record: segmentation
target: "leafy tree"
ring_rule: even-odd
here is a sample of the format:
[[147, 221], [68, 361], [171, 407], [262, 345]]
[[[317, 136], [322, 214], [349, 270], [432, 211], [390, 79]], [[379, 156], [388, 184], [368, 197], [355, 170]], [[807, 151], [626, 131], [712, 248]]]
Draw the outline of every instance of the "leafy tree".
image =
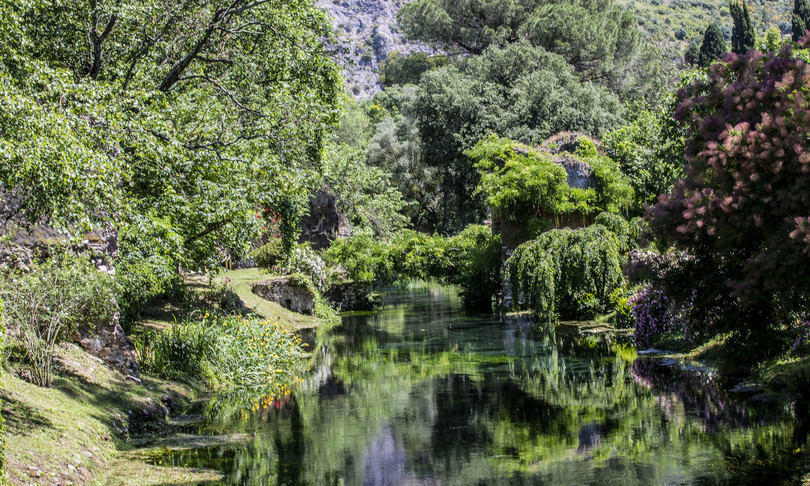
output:
[[416, 53], [406, 57], [396, 52], [391, 52], [382, 68], [381, 81], [385, 87], [408, 84], [418, 84], [420, 78], [423, 73], [432, 69], [448, 64], [450, 60], [447, 56], [439, 55], [430, 56], [425, 53]]
[[606, 135], [603, 140], [602, 147], [610, 158], [617, 162], [633, 188], [635, 196], [632, 212], [637, 215], [642, 215], [645, 205], [654, 204], [659, 195], [667, 193], [672, 187], [673, 183], [681, 177], [684, 163], [683, 154], [683, 135], [671, 119], [675, 106], [674, 97], [670, 96], [662, 109], [657, 112], [644, 111], [634, 114], [626, 125]]
[[602, 225], [593, 225], [585, 228], [575, 229], [557, 229], [545, 232], [536, 239], [520, 245], [506, 262], [504, 269], [504, 280], [509, 281], [515, 302], [520, 301], [539, 316], [551, 321], [561, 318], [591, 318], [595, 315], [582, 315], [587, 312], [601, 311], [606, 308], [610, 294], [623, 283], [621, 244], [615, 235]]
[[800, 39], [805, 36], [806, 31], [810, 28], [810, 3], [806, 0], [794, 0], [794, 7], [791, 19], [791, 24], [792, 38], [794, 42], [799, 42]]
[[733, 22], [732, 41], [732, 52], [738, 54], [742, 54], [755, 47], [756, 41], [756, 37], [749, 13], [747, 3], [731, 0], [729, 7]]
[[783, 40], [781, 32], [778, 27], [774, 26], [767, 31], [765, 36], [761, 43], [760, 49], [766, 52], [769, 51], [779, 51], [783, 43]]
[[691, 257], [680, 264], [665, 281], [670, 297], [687, 304], [696, 326], [705, 332], [734, 331], [736, 343], [748, 343], [748, 358], [759, 358], [774, 350], [775, 341], [768, 331], [776, 326], [791, 324], [807, 311], [807, 297], [810, 292], [810, 275], [796, 270], [810, 265], [810, 173], [807, 169], [810, 158], [808, 150], [810, 105], [804, 93], [808, 82], [808, 62], [795, 57], [789, 48], [778, 53], [751, 51], [713, 66], [709, 78], [699, 78], [678, 94], [679, 104], [675, 117], [687, 133], [685, 177], [651, 211], [651, 228], [658, 238], [690, 253]]
[[31, 222], [44, 221], [78, 234], [92, 226], [111, 224], [120, 230], [122, 245], [119, 277], [132, 286], [131, 297], [166, 285], [154, 279], [175, 276], [177, 267], [198, 268], [214, 265], [225, 251], [243, 252], [258, 228], [255, 209], [269, 206], [293, 223], [304, 209], [308, 190], [317, 180], [327, 130], [335, 120], [340, 85], [338, 71], [323, 50], [322, 35], [330, 29], [326, 17], [306, 0], [206, 2], [195, 4], [173, 0], [63, 1], [4, 3], [1, 19], [0, 95], [8, 109], [0, 111], [0, 185], [5, 199], [13, 201], [12, 216]]
[[624, 93], [644, 93], [657, 80], [658, 58], [645, 45], [637, 22], [630, 11], [614, 4], [612, 0], [565, 0], [555, 1], [519, 0], [418, 0], [404, 5], [399, 13], [400, 22], [408, 37], [428, 42], [448, 52], [461, 52], [468, 55], [481, 55], [490, 46], [502, 47], [524, 41], [562, 56], [582, 78], [604, 85]]
[[701, 40], [694, 38], [689, 41], [689, 42], [685, 51], [684, 52], [684, 61], [687, 65], [692, 66], [699, 66]]
[[716, 60], [720, 59], [725, 52], [727, 52], [727, 47], [722, 32], [717, 24], [713, 23], [707, 27], [705, 32], [699, 55], [699, 64], [702, 66], [707, 66]]
[[440, 184], [438, 228], [443, 231], [458, 229], [481, 218], [484, 211], [483, 201], [474, 195], [479, 177], [464, 152], [492, 132], [526, 144], [539, 144], [551, 135], [561, 131], [581, 131], [599, 136], [620, 124], [623, 109], [618, 99], [607, 91], [589, 83], [582, 83], [562, 57], [523, 42], [502, 48], [492, 47], [482, 55], [468, 59], [460, 66], [449, 66], [427, 72], [423, 76], [415, 109], [421, 138], [425, 165], [437, 169]]
[[324, 167], [323, 185], [327, 191], [335, 195], [339, 209], [347, 216], [354, 227], [368, 229], [378, 236], [387, 236], [403, 227], [407, 219], [400, 212], [405, 204], [399, 191], [391, 184], [388, 174], [378, 167], [367, 165], [362, 150], [343, 145], [328, 146]]
[[[494, 136], [483, 140], [467, 153], [481, 173], [481, 181], [477, 190], [486, 195], [488, 204], [497, 219], [527, 222], [529, 218], [538, 216], [551, 217], [575, 214], [592, 217], [604, 211], [618, 212], [626, 208], [632, 200], [632, 190], [615, 162], [596, 153], [590, 154], [566, 154], [556, 159], [549, 153]], [[563, 159], [567, 162], [576, 160], [588, 165], [597, 187], [585, 189], [570, 187], [567, 183], [567, 172], [559, 162]]]

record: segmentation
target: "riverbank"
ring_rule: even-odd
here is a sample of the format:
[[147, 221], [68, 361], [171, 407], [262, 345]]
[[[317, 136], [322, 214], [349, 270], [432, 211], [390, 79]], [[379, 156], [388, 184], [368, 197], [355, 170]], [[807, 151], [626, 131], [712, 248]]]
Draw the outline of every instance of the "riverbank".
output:
[[[151, 465], [150, 447], [176, 447], [161, 439], [183, 431], [182, 413], [192, 403], [200, 398], [201, 390], [179, 382], [161, 379], [142, 372], [140, 384], [105, 366], [100, 360], [72, 344], [61, 344], [56, 351], [54, 376], [51, 388], [41, 388], [22, 380], [11, 370], [4, 372], [4, 389], [2, 393], [3, 416], [6, 420], [6, 458], [9, 481], [16, 485], [86, 484], [123, 485], [208, 484], [223, 478], [219, 471], [193, 468], [162, 467]], [[270, 320], [295, 331], [315, 328], [322, 322], [314, 317], [293, 313], [275, 303], [262, 300], [250, 292], [250, 283], [264, 277], [256, 269], [225, 273], [215, 278], [211, 288], [203, 277], [189, 279], [186, 286], [197, 294], [227, 282], [243, 302], [247, 312], [263, 320]], [[149, 311], [150, 318], [132, 328], [132, 336], [169, 329], [182, 319], [171, 305], [164, 302], [158, 307]], [[170, 419], [180, 416], [181, 423]]]

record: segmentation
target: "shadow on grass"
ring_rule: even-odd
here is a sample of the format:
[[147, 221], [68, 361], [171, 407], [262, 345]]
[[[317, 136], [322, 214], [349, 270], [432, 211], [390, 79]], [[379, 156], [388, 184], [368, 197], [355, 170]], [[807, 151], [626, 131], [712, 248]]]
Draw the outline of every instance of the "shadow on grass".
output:
[[37, 429], [48, 428], [53, 427], [53, 423], [33, 408], [26, 404], [12, 398], [5, 392], [1, 392], [0, 396], [2, 399], [3, 410], [2, 411], [6, 424], [7, 431], [13, 435], [29, 435]]

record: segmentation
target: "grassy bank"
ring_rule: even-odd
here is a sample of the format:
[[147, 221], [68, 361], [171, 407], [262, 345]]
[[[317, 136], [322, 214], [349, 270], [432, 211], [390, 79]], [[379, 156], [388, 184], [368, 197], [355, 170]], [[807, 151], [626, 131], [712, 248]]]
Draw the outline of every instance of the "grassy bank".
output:
[[70, 484], [146, 485], [207, 483], [220, 479], [219, 473], [212, 471], [149, 466], [133, 453], [126, 440], [132, 429], [153, 428], [152, 434], [163, 432], [142, 419], [159, 408], [164, 396], [170, 395], [176, 403], [193, 399], [194, 391], [179, 384], [144, 376], [141, 385], [123, 379], [121, 374], [102, 365], [100, 361], [71, 344], [59, 346], [56, 359], [57, 369], [51, 388], [42, 388], [19, 379], [11, 372], [4, 374], [3, 413], [7, 421], [7, 463], [10, 482], [17, 485]]
[[[10, 482], [17, 485], [72, 484], [135, 485], [177, 485], [208, 484], [222, 479], [218, 471], [150, 466], [149, 446], [167, 447], [174, 430], [164, 414], [180, 414], [200, 391], [179, 382], [156, 378], [143, 371], [139, 384], [104, 366], [101, 361], [72, 344], [61, 344], [57, 349], [53, 382], [50, 388], [38, 387], [19, 378], [13, 369], [4, 372], [3, 415], [7, 421], [7, 468]], [[185, 283], [195, 305], [192, 318], [223, 310], [218, 308], [205, 308], [205, 301], [196, 297], [217, 288], [229, 287], [244, 303], [250, 316], [296, 330], [317, 327], [320, 322], [317, 318], [294, 313], [251, 294], [250, 283], [266, 277], [253, 269], [228, 272], [215, 278], [211, 288], [206, 277], [191, 278]], [[166, 331], [189, 318], [187, 305], [181, 306], [164, 299], [148, 310], [146, 319], [131, 330], [134, 336]], [[134, 444], [148, 446], [136, 448]]]

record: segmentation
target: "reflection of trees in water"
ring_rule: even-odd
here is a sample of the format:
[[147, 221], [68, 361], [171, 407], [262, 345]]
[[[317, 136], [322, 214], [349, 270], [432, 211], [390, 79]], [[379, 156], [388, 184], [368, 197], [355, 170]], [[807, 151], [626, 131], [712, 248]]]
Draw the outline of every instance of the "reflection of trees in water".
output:
[[691, 416], [697, 417], [707, 430], [714, 431], [727, 427], [742, 428], [757, 424], [771, 423], [784, 417], [785, 413], [781, 408], [767, 407], [752, 408], [752, 404], [743, 402], [725, 392], [716, 374], [708, 370], [700, 369], [685, 369], [667, 362], [654, 359], [638, 359], [633, 363], [632, 375], [636, 383], [649, 389], [669, 421], [675, 420], [675, 410], [683, 410]]
[[[702, 390], [699, 377], [693, 384], [687, 376], [659, 376], [635, 358], [635, 352], [609, 336], [590, 334], [574, 327], [537, 326], [528, 316], [490, 324], [464, 317], [440, 295], [422, 292], [417, 302], [398, 307], [392, 305], [375, 314], [349, 318], [314, 350], [313, 373], [298, 396], [282, 409], [263, 409], [246, 417], [234, 416], [229, 430], [254, 433], [250, 444], [221, 455], [230, 470], [230, 484], [302, 484], [435, 485], [576, 483], [587, 484], [655, 484], [706, 479], [714, 484], [727, 473], [709, 468], [736, 451], [750, 451], [760, 444], [777, 444], [784, 430], [769, 426], [738, 429], [739, 421], [716, 418], [716, 425], [705, 426], [702, 414], [692, 411], [706, 402], [693, 396]], [[733, 405], [711, 398], [708, 417], [719, 417]], [[436, 323], [437, 318], [452, 320]]]

